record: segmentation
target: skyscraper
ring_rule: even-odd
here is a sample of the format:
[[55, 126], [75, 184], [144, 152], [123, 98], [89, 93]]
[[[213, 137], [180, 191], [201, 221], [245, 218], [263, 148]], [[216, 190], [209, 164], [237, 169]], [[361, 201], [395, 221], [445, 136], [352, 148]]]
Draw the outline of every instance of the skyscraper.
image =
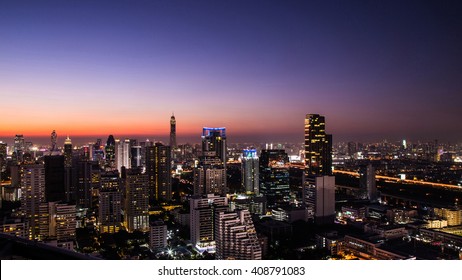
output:
[[289, 173], [289, 158], [285, 150], [268, 150], [264, 149], [261, 153], [259, 161], [259, 174], [260, 194], [266, 196], [268, 203], [268, 207], [273, 207], [279, 204], [284, 203], [289, 201], [290, 196]]
[[194, 194], [203, 194], [216, 193], [224, 195], [228, 192], [226, 178], [226, 132], [225, 128], [212, 128], [204, 127], [202, 137], [202, 153], [198, 167], [194, 171]]
[[99, 190], [101, 185], [101, 171], [98, 162], [94, 161], [89, 161], [85, 160], [83, 161], [79, 161], [77, 165], [77, 205], [84, 208], [91, 208], [93, 204], [92, 194], [93, 190]]
[[120, 189], [120, 180], [119, 175], [117, 171], [109, 171], [101, 174], [101, 188], [99, 192], [99, 207], [98, 220], [100, 232], [103, 233], [105, 232], [112, 233], [118, 232], [121, 227], [122, 223], [122, 193]]
[[171, 186], [172, 182], [171, 177], [171, 151], [170, 146], [166, 146], [161, 143], [157, 142], [154, 146], [146, 146], [146, 173], [148, 177], [150, 197], [150, 199], [160, 200], [171, 200]]
[[53, 130], [51, 134], [51, 150], [49, 151], [54, 152], [58, 150], [57, 145], [57, 134], [55, 130]]
[[131, 146], [130, 151], [131, 157], [130, 162], [131, 162], [130, 164], [132, 168], [140, 167], [141, 165], [141, 150], [142, 150], [141, 146], [140, 146], [134, 145], [136, 146]]
[[257, 151], [254, 149], [247, 149], [243, 151], [242, 164], [242, 186], [246, 193], [252, 193], [258, 195], [259, 193], [259, 159], [257, 155]]
[[45, 167], [45, 197], [47, 202], [63, 201], [67, 201], [65, 185], [65, 156], [61, 155], [48, 155], [44, 157]]
[[[121, 174], [122, 166], [124, 166], [124, 158], [123, 153], [124, 155], [123, 146], [123, 141], [122, 143], [119, 139], [115, 139], [115, 159], [116, 167], [119, 172], [119, 174]], [[127, 166], [126, 167], [127, 169]]]
[[177, 149], [176, 134], [176, 120], [174, 115], [173, 113], [170, 119], [170, 140], [169, 144], [172, 150], [173, 151]]
[[332, 135], [325, 134], [325, 117], [317, 114], [307, 114], [305, 120], [305, 166], [303, 192], [303, 202], [307, 208], [307, 213], [309, 218], [313, 218], [317, 224], [332, 223], [335, 217], [335, 178], [332, 174]]
[[23, 158], [24, 153], [26, 152], [25, 149], [26, 149], [25, 144], [24, 136], [21, 134], [16, 134], [14, 140], [14, 144], [13, 148], [14, 148], [13, 154], [14, 152], [14, 157], [13, 159], [18, 162], [21, 162]]
[[21, 209], [29, 225], [28, 238], [32, 240], [41, 238], [39, 227], [39, 214], [40, 204], [45, 202], [45, 169], [43, 164], [32, 164], [30, 165], [21, 165], [20, 169], [21, 201]]
[[217, 128], [204, 127], [202, 135], [202, 156], [214, 157], [213, 156], [219, 157], [224, 167], [226, 169], [226, 152], [227, 148], [226, 141], [226, 131], [225, 127]]
[[326, 134], [325, 131], [325, 117], [317, 114], [307, 114], [305, 120], [305, 157], [306, 175], [312, 176], [332, 175], [332, 135]]
[[110, 168], [111, 169], [115, 169], [116, 167], [116, 143], [113, 135], [109, 135], [106, 143], [105, 150], [106, 154], [105, 156], [106, 162], [106, 166]]
[[141, 174], [139, 170], [127, 169], [125, 183], [125, 205], [124, 210], [126, 227], [129, 232], [136, 230], [145, 231], [149, 231], [149, 200], [148, 177], [146, 174]]
[[72, 165], [72, 148], [73, 148], [71, 139], [70, 139], [68, 135], [64, 143], [64, 163], [65, 167], [71, 167]]

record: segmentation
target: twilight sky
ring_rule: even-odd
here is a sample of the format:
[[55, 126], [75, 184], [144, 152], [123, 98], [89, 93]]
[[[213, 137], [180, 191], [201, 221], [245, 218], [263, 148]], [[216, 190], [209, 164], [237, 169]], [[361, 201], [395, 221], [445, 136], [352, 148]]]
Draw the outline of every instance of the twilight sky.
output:
[[334, 135], [334, 141], [347, 140], [409, 139], [462, 141], [462, 4], [458, 1], [195, 1], [154, 0], [116, 1], [75, 0], [47, 1], [1, 0], [0, 5], [0, 140], [8, 140], [18, 133], [28, 136], [49, 135], [54, 128], [60, 136], [97, 135], [105, 139], [109, 133], [121, 138], [125, 135], [156, 135], [161, 138], [169, 133], [169, 117], [173, 111], [177, 119], [178, 142], [199, 138], [203, 126], [226, 126], [230, 141], [303, 141], [303, 118], [308, 112], [326, 115], [327, 131]]

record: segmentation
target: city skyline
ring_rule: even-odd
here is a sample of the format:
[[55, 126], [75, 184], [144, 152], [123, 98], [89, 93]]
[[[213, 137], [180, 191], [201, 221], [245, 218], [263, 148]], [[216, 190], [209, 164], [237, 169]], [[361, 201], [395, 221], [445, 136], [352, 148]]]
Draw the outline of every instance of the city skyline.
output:
[[235, 1], [231, 3], [212, 1], [139, 1], [135, 2], [115, 1], [70, 2], [48, 1], [16, 1], [0, 3], [0, 91], [3, 107], [0, 140], [10, 142], [16, 133], [27, 137], [48, 137], [53, 129], [58, 133], [58, 146], [68, 134], [72, 139], [85, 136], [105, 139], [110, 133], [119, 138], [152, 136], [167, 143], [169, 132], [169, 117], [175, 112], [178, 143], [199, 139], [202, 126], [227, 127], [231, 142], [257, 141], [264, 142], [303, 142], [303, 118], [308, 111], [325, 115], [334, 141], [369, 141], [388, 139], [459, 141], [462, 137], [459, 106], [462, 102], [460, 74], [462, 39], [462, 5], [456, 2], [434, 3], [421, 2], [351, 3], [332, 1], [321, 3], [295, 1], [288, 3], [273, 1]]

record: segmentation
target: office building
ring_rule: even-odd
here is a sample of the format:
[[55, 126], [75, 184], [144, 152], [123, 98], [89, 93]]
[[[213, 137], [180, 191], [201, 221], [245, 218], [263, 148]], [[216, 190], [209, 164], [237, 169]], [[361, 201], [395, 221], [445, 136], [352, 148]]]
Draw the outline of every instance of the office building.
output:
[[243, 151], [242, 161], [241, 171], [242, 169], [242, 186], [246, 193], [258, 195], [259, 193], [259, 159], [257, 155], [257, 151], [254, 149], [247, 149]]
[[214, 217], [215, 229], [216, 255], [216, 259], [254, 260], [258, 260], [262, 258], [262, 252], [253, 222], [251, 218], [251, 213], [247, 210], [239, 210], [235, 212], [231, 212], [224, 210], [217, 210]]
[[325, 117], [317, 114], [307, 114], [305, 120], [305, 167], [303, 189], [303, 202], [307, 210], [307, 214], [308, 218], [312, 218], [318, 224], [322, 224], [333, 223], [335, 216], [335, 178], [332, 174], [332, 135], [326, 134], [325, 129]]
[[267, 199], [268, 207], [271, 208], [279, 204], [283, 204], [288, 202], [290, 198], [289, 175], [289, 158], [287, 154], [284, 150], [268, 150], [264, 149], [261, 153], [259, 161], [259, 174], [260, 194], [264, 195]]
[[317, 176], [332, 175], [332, 135], [326, 134], [325, 131], [325, 117], [317, 114], [307, 114], [305, 120], [305, 156], [306, 176]]
[[309, 219], [313, 219], [318, 224], [325, 224], [332, 223], [335, 218], [335, 176], [317, 176], [315, 177], [310, 177], [305, 179], [303, 190], [303, 202], [307, 209], [307, 215]]

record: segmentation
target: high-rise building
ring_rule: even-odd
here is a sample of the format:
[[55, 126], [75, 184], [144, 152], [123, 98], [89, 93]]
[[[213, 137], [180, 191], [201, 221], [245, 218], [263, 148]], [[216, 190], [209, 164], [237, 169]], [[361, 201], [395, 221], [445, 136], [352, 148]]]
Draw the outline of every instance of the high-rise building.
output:
[[374, 202], [378, 200], [378, 194], [376, 184], [375, 168], [371, 165], [373, 164], [370, 164], [366, 165], [360, 166], [359, 172], [360, 176], [360, 187], [362, 199], [367, 199], [371, 201], [372, 202]]
[[45, 202], [45, 169], [43, 164], [31, 164], [29, 165], [21, 165], [20, 167], [21, 203], [21, 209], [29, 225], [28, 232], [28, 238], [32, 240], [41, 239], [39, 227], [39, 212], [40, 204]]
[[130, 150], [131, 157], [130, 162], [131, 160], [131, 167], [134, 168], [141, 167], [141, 150], [142, 150], [141, 146], [131, 146], [131, 152]]
[[23, 156], [26, 151], [25, 142], [24, 136], [21, 134], [16, 134], [14, 140], [14, 147], [13, 145], [14, 150], [13, 151], [14, 155], [13, 159], [18, 162], [20, 162], [23, 160]]
[[257, 151], [254, 149], [247, 149], [243, 151], [242, 164], [242, 186], [246, 193], [252, 193], [258, 196], [259, 192], [259, 159], [257, 155]]
[[171, 118], [170, 119], [170, 140], [169, 144], [172, 150], [173, 151], [177, 149], [176, 132], [176, 120], [174, 115], [172, 114]]
[[58, 151], [57, 142], [57, 134], [55, 130], [53, 130], [51, 134], [51, 150], [49, 151], [53, 152]]
[[228, 191], [227, 187], [226, 174], [226, 132], [225, 128], [212, 128], [204, 127], [202, 137], [202, 153], [199, 164], [194, 171], [194, 195], [215, 193], [225, 195]]
[[0, 141], [0, 183], [2, 180], [2, 173], [6, 168], [7, 149], [7, 144]]
[[155, 169], [156, 191], [156, 199], [160, 199], [169, 201], [171, 199], [172, 189], [171, 166], [171, 146], [166, 146], [160, 143], [155, 143], [155, 157], [156, 155], [155, 164]]
[[[131, 168], [130, 161], [130, 152], [131, 144], [130, 139], [125, 139], [123, 143], [122, 156], [122, 166], [123, 166], [128, 169], [129, 168]], [[120, 170], [119, 171], [120, 173]]]
[[317, 224], [333, 223], [335, 216], [335, 178], [332, 174], [332, 135], [326, 134], [325, 129], [325, 117], [317, 114], [307, 114], [305, 120], [305, 166], [303, 192], [303, 202], [307, 208], [308, 218], [313, 218]]
[[148, 177], [149, 185], [150, 198], [157, 200], [171, 200], [171, 186], [172, 182], [171, 177], [171, 150], [170, 146], [166, 146], [161, 143], [157, 142], [154, 146], [146, 146], [146, 173]]
[[235, 212], [224, 211], [220, 210], [215, 212], [214, 222], [215, 226], [216, 259], [254, 260], [260, 260], [262, 257], [262, 251], [250, 213], [248, 210], [239, 210]]
[[219, 162], [216, 164], [211, 164], [209, 159], [204, 159], [200, 161], [203, 163], [198, 167], [194, 169], [194, 180], [193, 184], [194, 188], [193, 191], [194, 195], [209, 194], [219, 194], [224, 195], [227, 193], [226, 182], [226, 171]]
[[76, 192], [77, 205], [84, 208], [91, 208], [93, 205], [93, 190], [99, 190], [101, 185], [101, 171], [98, 162], [94, 161], [88, 161], [79, 161], [77, 164], [77, 194]]
[[227, 150], [226, 139], [226, 130], [224, 127], [218, 128], [214, 128], [204, 127], [202, 135], [202, 156], [212, 157], [216, 156], [220, 159], [225, 169], [226, 169], [226, 160], [227, 162], [226, 154]]
[[220, 211], [226, 211], [228, 208], [228, 198], [214, 195], [209, 193], [207, 196], [195, 196], [190, 199], [190, 236], [192, 244], [201, 252], [207, 251], [211, 252], [215, 252], [215, 233], [214, 220], [215, 212]]
[[149, 231], [149, 200], [148, 177], [146, 174], [142, 174], [138, 171], [140, 170], [128, 169], [126, 170], [125, 187], [125, 205], [124, 210], [126, 227], [129, 232], [136, 230], [145, 231]]
[[121, 180], [117, 171], [111, 171], [107, 172], [103, 172], [101, 175], [101, 188], [99, 192], [99, 209], [98, 218], [99, 228], [101, 233], [107, 232], [108, 233], [113, 233], [118, 232], [121, 227], [122, 223], [122, 193], [120, 189], [120, 180]]
[[306, 176], [315, 176], [332, 175], [332, 135], [326, 134], [325, 131], [325, 117], [317, 114], [307, 114], [305, 120], [305, 156]]
[[64, 158], [64, 163], [65, 167], [70, 167], [72, 166], [72, 162], [73, 148], [71, 139], [70, 139], [68, 135], [64, 143], [64, 154], [63, 152]]
[[259, 160], [259, 181], [260, 187], [259, 192], [267, 198], [268, 207], [272, 208], [279, 204], [288, 202], [290, 198], [289, 169], [289, 158], [287, 154], [284, 150], [268, 150], [264, 149], [261, 153]]
[[117, 168], [116, 163], [116, 142], [113, 135], [109, 135], [106, 144], [105, 149], [106, 155], [105, 153], [106, 165], [109, 169], [113, 169]]
[[45, 167], [45, 197], [47, 202], [63, 201], [61, 202], [67, 201], [65, 185], [65, 156], [61, 155], [48, 155], [44, 157]]
[[121, 143], [119, 139], [115, 139], [115, 164], [116, 168], [119, 172], [120, 175], [123, 164], [123, 143]]
[[167, 226], [163, 221], [159, 220], [151, 223], [150, 223], [149, 244], [150, 250], [154, 250], [167, 247]]
[[307, 215], [309, 219], [314, 219], [315, 223], [320, 224], [325, 224], [332, 223], [335, 218], [335, 176], [316, 176], [314, 177], [305, 178], [303, 189], [303, 202], [307, 209]]

